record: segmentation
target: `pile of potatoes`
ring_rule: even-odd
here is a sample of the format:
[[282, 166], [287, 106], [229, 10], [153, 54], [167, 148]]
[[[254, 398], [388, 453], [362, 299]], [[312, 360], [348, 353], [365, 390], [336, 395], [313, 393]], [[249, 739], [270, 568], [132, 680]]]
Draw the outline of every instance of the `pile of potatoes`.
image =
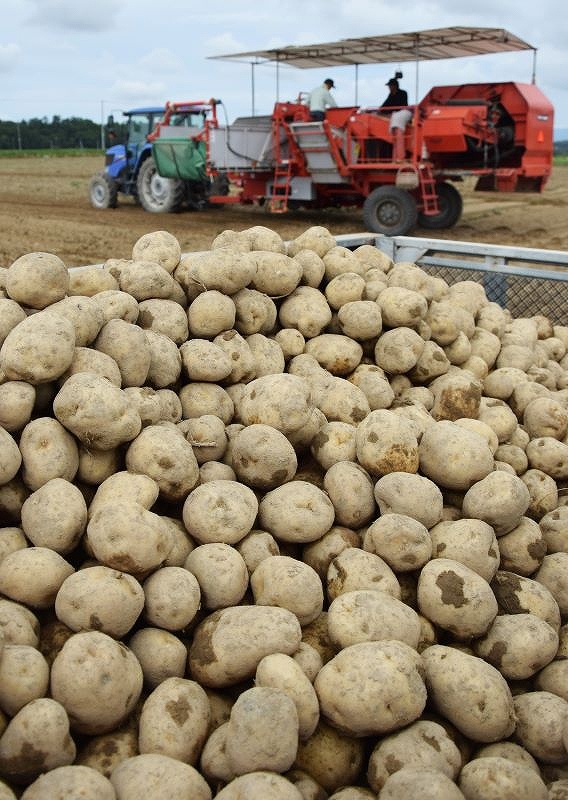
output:
[[182, 254], [177, 240], [165, 230], [146, 234], [134, 243], [131, 259], [109, 259], [101, 266], [68, 270], [56, 255], [38, 252], [21, 256], [0, 277], [0, 800], [212, 800], [458, 800], [560, 800], [568, 797], [568, 504], [568, 328], [539, 315], [515, 320], [471, 280], [450, 284], [410, 263], [394, 263], [375, 246], [340, 247], [327, 229], [316, 225], [289, 243], [265, 226], [219, 233], [208, 252]]

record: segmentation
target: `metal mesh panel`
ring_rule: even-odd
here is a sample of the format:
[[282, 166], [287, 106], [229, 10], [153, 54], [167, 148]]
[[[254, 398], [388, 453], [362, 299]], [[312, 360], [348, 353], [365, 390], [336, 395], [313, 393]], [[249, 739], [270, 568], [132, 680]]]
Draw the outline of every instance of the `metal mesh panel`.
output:
[[483, 285], [488, 299], [509, 310], [515, 318], [542, 314], [548, 317], [556, 324], [568, 325], [568, 282], [546, 278], [508, 275], [504, 272], [495, 272], [428, 265], [422, 265], [422, 269], [431, 275], [442, 278], [450, 285], [460, 281], [474, 281]]

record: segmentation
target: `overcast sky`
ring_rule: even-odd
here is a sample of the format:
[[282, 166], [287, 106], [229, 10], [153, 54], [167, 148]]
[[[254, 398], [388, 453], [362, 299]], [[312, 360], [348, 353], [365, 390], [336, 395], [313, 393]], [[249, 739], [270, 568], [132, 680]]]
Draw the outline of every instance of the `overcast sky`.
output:
[[[289, 45], [335, 41], [341, 38], [387, 34], [458, 25], [505, 28], [537, 48], [536, 83], [555, 107], [555, 128], [568, 128], [568, 17], [565, 0], [440, 0], [384, 2], [377, 0], [225, 0], [1, 0], [0, 51], [0, 119], [17, 121], [37, 117], [86, 117], [99, 122], [109, 114], [146, 104], [161, 104], [167, 100], [196, 100], [216, 97], [223, 101], [229, 121], [252, 112], [251, 69], [249, 65], [207, 60], [209, 56]], [[399, 65], [405, 73], [403, 83], [412, 102], [421, 98], [433, 85], [508, 80], [530, 83], [533, 66], [532, 51], [421, 63], [420, 67], [418, 99], [415, 94], [416, 73], [414, 64], [360, 66], [357, 95], [361, 105], [379, 105], [386, 95], [385, 82]], [[355, 72], [353, 67], [302, 70], [281, 66], [279, 73], [279, 100], [295, 100], [299, 91], [308, 91], [328, 76], [336, 80], [335, 96], [340, 106], [354, 103]], [[255, 114], [270, 113], [276, 94], [276, 70], [274, 64], [255, 68]]]

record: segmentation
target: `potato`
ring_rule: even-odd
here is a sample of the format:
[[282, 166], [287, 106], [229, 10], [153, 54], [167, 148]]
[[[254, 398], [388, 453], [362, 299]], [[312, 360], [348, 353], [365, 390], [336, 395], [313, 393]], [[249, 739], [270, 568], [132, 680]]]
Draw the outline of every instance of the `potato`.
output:
[[0, 367], [8, 380], [23, 380], [33, 385], [40, 384], [55, 380], [67, 370], [73, 358], [75, 345], [75, 332], [73, 324], [68, 319], [46, 311], [30, 315], [10, 330], [0, 349]]
[[[356, 272], [343, 272], [330, 280], [325, 287], [325, 297], [330, 308], [337, 311], [344, 305], [350, 302], [360, 301], [363, 296], [366, 283], [364, 278]], [[374, 301], [367, 301], [373, 305], [378, 312], [380, 320], [380, 310]]]
[[356, 447], [357, 459], [361, 466], [374, 477], [380, 477], [395, 472], [404, 472], [413, 473], [417, 472], [419, 460], [418, 442], [411, 425], [393, 412], [388, 410], [377, 410], [369, 413], [357, 428], [356, 437]]
[[278, 311], [275, 304], [268, 296], [254, 289], [244, 288], [231, 297], [236, 307], [236, 315], [234, 326], [241, 335], [248, 336], [259, 332], [269, 334], [275, 326]]
[[442, 493], [432, 481], [422, 476], [395, 471], [380, 478], [375, 485], [374, 491], [375, 497], [382, 515], [400, 514], [412, 517], [429, 529], [441, 519], [443, 503]]
[[274, 535], [276, 539], [287, 542], [309, 543], [320, 538], [332, 527], [336, 511], [326, 493], [312, 484], [302, 480], [294, 479], [266, 493], [259, 504], [258, 511], [260, 527]]
[[35, 614], [23, 605], [6, 599], [0, 598], [0, 631], [2, 634], [4, 644], [27, 645], [37, 648], [39, 644], [39, 637], [40, 627], [39, 622]]
[[[530, 501], [529, 506], [526, 512], [527, 516], [537, 520], [541, 519], [546, 513], [552, 511], [558, 507], [558, 488], [554, 479], [540, 470], [524, 468], [523, 474], [520, 474], [521, 479], [529, 491]], [[525, 460], [528, 467], [528, 460], [525, 455]]]
[[30, 420], [36, 400], [36, 388], [25, 381], [7, 381], [0, 385], [0, 425], [6, 432], [13, 433], [21, 430]]
[[15, 440], [4, 428], [0, 427], [0, 484], [5, 484], [10, 482], [17, 474], [22, 463], [22, 455]]
[[234, 414], [234, 405], [232, 399], [222, 387], [214, 383], [202, 382], [192, 382], [182, 387], [179, 393], [179, 399], [181, 403], [183, 419], [195, 418], [210, 414], [217, 415], [227, 426], [231, 421]]
[[0, 561], [11, 552], [28, 547], [28, 542], [21, 527], [0, 527]]
[[390, 776], [381, 790], [381, 797], [385, 800], [402, 800], [409, 797], [420, 796], [422, 800], [463, 800], [464, 796], [452, 780], [437, 769], [425, 769], [421, 767], [405, 767]]
[[371, 590], [357, 590], [341, 594], [330, 604], [328, 612], [328, 628], [331, 641], [338, 650], [363, 642], [374, 641], [400, 640], [413, 649], [417, 648], [420, 635], [420, 624], [418, 616], [410, 607], [388, 594]]
[[108, 502], [120, 501], [126, 497], [129, 501], [138, 503], [147, 509], [151, 508], [158, 498], [159, 490], [155, 481], [146, 475], [138, 475], [125, 470], [114, 473], [99, 486], [89, 506], [88, 513], [89, 519], [93, 517], [94, 513]]
[[145, 382], [156, 389], [162, 389], [176, 383], [180, 376], [182, 367], [182, 356], [175, 343], [171, 338], [161, 333], [146, 329], [145, 335], [150, 351], [150, 364]]
[[425, 669], [425, 678], [429, 698], [442, 716], [450, 722], [463, 734], [474, 741], [483, 742], [495, 742], [510, 736], [515, 729], [515, 714], [511, 692], [505, 680], [494, 667], [477, 657], [443, 645], [433, 645], [422, 652], [422, 658]]
[[232, 707], [227, 727], [226, 742], [226, 753], [229, 764], [236, 776], [261, 770], [276, 772], [284, 772], [292, 766], [296, 757], [298, 743], [299, 719], [295, 702], [286, 692], [278, 688], [258, 685], [241, 693]]
[[0, 772], [4, 778], [17, 784], [27, 784], [35, 780], [41, 773], [50, 771], [58, 767], [72, 764], [76, 754], [76, 746], [69, 733], [69, 718], [62, 704], [51, 698], [38, 698], [28, 703], [12, 718], [0, 740]]
[[276, 773], [269, 771], [256, 771], [245, 774], [230, 781], [216, 796], [220, 800], [239, 800], [243, 797], [261, 797], [267, 800], [303, 800], [303, 796], [293, 783]]
[[248, 384], [240, 406], [241, 417], [245, 425], [260, 424], [270, 425], [286, 435], [304, 426], [309, 420], [313, 408], [309, 384], [304, 379], [294, 375], [284, 374], [280, 375], [269, 375], [258, 378]]
[[236, 308], [233, 300], [218, 290], [210, 290], [198, 295], [189, 306], [187, 314], [190, 334], [195, 337], [213, 338], [222, 332], [233, 328], [236, 320]]
[[347, 422], [332, 421], [323, 424], [310, 444], [311, 453], [321, 466], [327, 470], [334, 464], [340, 462], [354, 462], [356, 458], [356, 428]]
[[38, 609], [48, 608], [54, 604], [56, 595], [60, 587], [66, 578], [74, 572], [73, 566], [54, 551], [44, 547], [28, 547], [8, 554], [0, 563], [0, 592], [10, 599]]
[[486, 632], [496, 616], [498, 609], [495, 597], [488, 583], [482, 577], [465, 565], [451, 559], [437, 558], [429, 562], [422, 568], [418, 584], [418, 605], [421, 613], [440, 627], [451, 632], [456, 638], [463, 639], [480, 636]]
[[193, 766], [197, 763], [207, 736], [210, 720], [210, 704], [206, 693], [198, 683], [183, 678], [171, 677], [163, 681], [145, 700], [141, 712], [139, 726], [139, 745], [140, 753], [154, 753], [161, 754]]
[[367, 472], [357, 464], [347, 461], [334, 464], [327, 470], [324, 480], [324, 489], [327, 493], [335, 509], [335, 520], [338, 525], [356, 529], [368, 524], [373, 517], [376, 509], [373, 492], [373, 484]]
[[226, 720], [212, 730], [203, 748], [200, 761], [200, 770], [202, 774], [208, 781], [225, 784], [230, 782], [235, 776], [234, 771], [229, 762], [226, 751], [228, 723], [228, 716]]
[[363, 550], [379, 555], [395, 572], [405, 572], [419, 569], [432, 557], [432, 542], [427, 529], [421, 522], [405, 515], [389, 512], [383, 514], [376, 520], [368, 526], [363, 539]]
[[78, 543], [85, 529], [87, 521], [87, 507], [81, 491], [71, 483], [61, 478], [53, 478], [45, 483], [26, 499], [22, 507], [22, 528], [28, 539], [37, 547], [47, 547], [63, 555], [73, 550]]
[[526, 449], [526, 454], [529, 462], [529, 466], [533, 469], [538, 469], [547, 474], [556, 480], [562, 480], [568, 477], [568, 444], [559, 441], [552, 437], [539, 437], [530, 441]]
[[392, 375], [406, 373], [415, 366], [424, 348], [425, 343], [421, 336], [414, 330], [405, 326], [399, 326], [393, 329], [383, 332], [376, 344], [374, 352], [375, 363], [387, 373]]
[[264, 490], [270, 490], [292, 479], [297, 469], [297, 458], [293, 447], [283, 433], [269, 425], [261, 424], [251, 424], [241, 430], [234, 438], [232, 452], [232, 465], [240, 481], [250, 486]]
[[118, 764], [113, 771], [110, 780], [120, 800], [138, 800], [143, 796], [148, 800], [158, 800], [166, 795], [171, 800], [211, 800], [211, 790], [202, 776], [190, 765], [165, 755], [145, 753], [128, 758]]
[[491, 584], [496, 598], [501, 609], [510, 614], [521, 613], [535, 614], [549, 624], [555, 630], [559, 630], [561, 621], [559, 606], [552, 592], [543, 584], [535, 580], [517, 575], [506, 571], [498, 571]]
[[[238, 551], [228, 544], [217, 542], [198, 546], [188, 555], [184, 563], [184, 569], [197, 579], [204, 608], [213, 610], [238, 605], [242, 599], [248, 587], [248, 581], [249, 575], [245, 561]], [[151, 581], [157, 573], [146, 581]], [[172, 592], [172, 599], [176, 596]]]
[[132, 498], [102, 502], [89, 520], [86, 533], [86, 543], [97, 560], [102, 564], [113, 569], [130, 573], [136, 576], [143, 576], [147, 571], [155, 569], [165, 562], [171, 546], [169, 529], [160, 516], [146, 509]]
[[138, 412], [132, 407], [123, 391], [105, 379], [93, 373], [77, 373], [66, 381], [54, 399], [53, 406], [55, 415], [59, 421], [84, 444], [95, 449], [111, 450], [120, 444], [130, 441], [138, 435], [142, 424]]
[[187, 649], [178, 637], [168, 631], [154, 627], [139, 628], [128, 641], [128, 646], [138, 660], [143, 672], [144, 682], [151, 688], [155, 688], [165, 680], [172, 677], [184, 678], [187, 659]]
[[41, 800], [45, 798], [81, 797], [85, 800], [115, 800], [116, 796], [113, 786], [107, 778], [91, 767], [78, 765], [70, 765], [58, 767], [40, 776], [26, 789], [22, 796], [26, 800]]
[[134, 709], [142, 689], [143, 675], [138, 660], [124, 645], [101, 632], [91, 631], [75, 634], [68, 640], [54, 660], [51, 671], [51, 696], [67, 710], [73, 730], [91, 735], [108, 732], [122, 723]]
[[144, 606], [144, 593], [138, 581], [132, 576], [101, 565], [84, 568], [67, 577], [60, 587], [55, 600], [55, 611], [58, 618], [73, 631], [97, 630], [118, 639], [126, 635], [136, 622]]
[[241, 540], [251, 530], [258, 511], [258, 501], [250, 488], [232, 481], [222, 480], [214, 480], [198, 486], [189, 493], [183, 505], [183, 521], [190, 535], [203, 544], [214, 542], [223, 542], [227, 544], [234, 544]]
[[144, 332], [141, 327], [121, 319], [110, 319], [102, 328], [94, 343], [94, 348], [112, 357], [118, 365], [121, 375], [123, 387], [132, 386], [141, 386], [145, 383], [151, 363], [151, 351]]
[[314, 686], [319, 698], [321, 712], [328, 721], [342, 732], [355, 736], [365, 736], [381, 734], [403, 727], [419, 717], [426, 703], [426, 690], [422, 677], [421, 657], [411, 647], [399, 641], [366, 642], [346, 647], [322, 668], [315, 679]]
[[310, 566], [290, 557], [281, 555], [276, 555], [262, 561], [252, 573], [250, 583], [256, 605], [283, 607], [287, 609], [296, 615], [301, 626], [307, 625], [319, 616], [323, 608], [323, 590], [320, 578]]
[[255, 364], [255, 373], [256, 377], [260, 377], [271, 374], [279, 374], [283, 372], [285, 368], [285, 359], [284, 354], [279, 344], [271, 338], [260, 333], [256, 333], [246, 337], [245, 341], [248, 345], [252, 353]]
[[345, 593], [361, 589], [369, 589], [384, 592], [400, 600], [400, 585], [394, 573], [385, 561], [375, 554], [361, 550], [357, 547], [347, 547], [331, 560], [327, 573], [327, 594], [330, 601]]
[[496, 617], [486, 634], [475, 641], [474, 646], [475, 653], [497, 668], [507, 680], [522, 680], [531, 677], [553, 660], [558, 648], [558, 633], [546, 622], [533, 614], [505, 614]]
[[139, 313], [139, 309], [137, 301], [129, 294], [118, 289], [118, 282], [117, 289], [110, 289], [99, 292], [93, 295], [93, 300], [101, 310], [105, 323], [115, 318], [122, 319], [127, 322], [136, 323]]
[[566, 570], [568, 563], [568, 553], [561, 552], [547, 554], [543, 559], [541, 565], [533, 577], [538, 582], [545, 586], [550, 592], [558, 604], [562, 617], [568, 613], [568, 577]]
[[363, 740], [344, 735], [321, 719], [313, 735], [304, 742], [300, 741], [295, 766], [307, 772], [327, 791], [331, 792], [357, 780], [364, 760], [364, 745]]
[[517, 718], [517, 724], [512, 738], [520, 744], [534, 757], [545, 764], [565, 764], [567, 756], [566, 745], [563, 735], [568, 714], [568, 702], [557, 695], [544, 691], [530, 691], [514, 697], [514, 707]]
[[19, 645], [7, 644], [2, 649], [0, 661], [0, 708], [11, 717], [15, 716], [22, 708], [33, 700], [45, 697], [49, 684], [49, 666], [46, 660], [40, 652], [30, 645]]
[[92, 296], [104, 291], [113, 291], [118, 290], [118, 281], [108, 269], [103, 266], [96, 265], [91, 267], [70, 268], [69, 273], [69, 284], [68, 295]]
[[537, 523], [527, 517], [522, 517], [519, 525], [506, 535], [499, 538], [500, 568], [525, 576], [530, 576], [539, 568], [547, 551], [546, 542]]
[[561, 552], [568, 552], [568, 529], [566, 525], [566, 520], [568, 520], [568, 507], [561, 506], [546, 513], [540, 520], [540, 528], [546, 543], [548, 553]]
[[158, 486], [161, 497], [172, 502], [183, 501], [196, 485], [199, 477], [199, 467], [191, 446], [177, 430], [158, 425], [151, 425], [144, 428], [128, 447], [125, 458], [126, 468], [132, 472], [144, 474], [152, 478]]
[[111, 356], [88, 347], [76, 347], [73, 358], [69, 367], [60, 377], [59, 384], [61, 385], [72, 375], [82, 372], [90, 372], [95, 373], [107, 379], [116, 387], [121, 388], [122, 384], [122, 377], [117, 363]]
[[265, 656], [259, 663], [255, 675], [255, 686], [260, 687], [266, 687], [280, 690], [289, 696], [295, 704], [298, 716], [298, 736], [304, 740], [310, 737], [314, 732], [319, 720], [319, 708], [317, 696], [311, 683], [299, 664], [292, 657], [282, 654], [273, 654]]
[[377, 297], [377, 302], [381, 310], [384, 325], [389, 328], [402, 327], [416, 327], [419, 321], [427, 316], [428, 302], [421, 293], [403, 287], [389, 286]]
[[500, 564], [500, 555], [498, 543], [494, 532], [490, 525], [481, 520], [465, 518], [460, 520], [442, 522], [430, 529], [433, 557], [450, 559], [461, 563], [473, 570], [488, 582], [492, 580]]
[[6, 291], [9, 298], [25, 306], [35, 309], [42, 309], [64, 298], [68, 291], [70, 279], [69, 274], [62, 260], [57, 255], [41, 252], [34, 252], [20, 256], [11, 264], [6, 275]]
[[189, 667], [192, 677], [203, 686], [219, 688], [236, 684], [254, 675], [258, 664], [263, 657], [272, 653], [283, 653], [291, 656], [297, 650], [301, 640], [301, 629], [297, 617], [287, 609], [264, 606], [237, 606], [213, 612], [196, 628], [189, 653]]
[[236, 474], [230, 465], [214, 461], [209, 461], [201, 465], [199, 471], [200, 474], [199, 483], [205, 483], [212, 480], [232, 480], [236, 481]]
[[420, 469], [424, 476], [443, 488], [458, 490], [467, 490], [474, 484], [486, 477], [493, 469], [493, 456], [486, 440], [477, 433], [465, 429], [450, 421], [442, 420], [426, 429], [420, 442], [419, 449]]
[[169, 273], [173, 272], [179, 263], [181, 256], [181, 249], [178, 241], [173, 235], [164, 230], [159, 230], [142, 235], [135, 243], [132, 252], [132, 259], [137, 260], [152, 261], [156, 262]]
[[494, 471], [471, 486], [465, 496], [463, 503], [464, 516], [481, 519], [491, 525], [498, 537], [508, 533], [518, 526], [522, 517], [529, 506], [530, 498], [528, 490], [519, 477], [500, 471]]
[[360, 364], [351, 375], [347, 376], [347, 380], [362, 390], [369, 404], [370, 410], [386, 409], [390, 407], [394, 399], [394, 393], [382, 369], [374, 365], [364, 364]]
[[22, 307], [14, 300], [4, 297], [0, 297], [0, 346], [3, 344], [9, 332], [13, 329], [20, 323], [26, 319], [26, 313]]
[[444, 727], [436, 722], [428, 720], [418, 720], [403, 730], [383, 738], [374, 748], [369, 760], [367, 775], [370, 786], [375, 792], [379, 792], [392, 774], [409, 767], [416, 769], [437, 770], [453, 780], [457, 777], [462, 766], [462, 758], [458, 748]]

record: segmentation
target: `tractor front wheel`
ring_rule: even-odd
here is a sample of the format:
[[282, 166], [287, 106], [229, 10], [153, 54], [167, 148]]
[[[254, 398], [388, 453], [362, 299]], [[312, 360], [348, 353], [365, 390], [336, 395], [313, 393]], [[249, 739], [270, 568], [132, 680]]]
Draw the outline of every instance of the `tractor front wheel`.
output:
[[95, 174], [91, 179], [89, 186], [89, 193], [90, 201], [92, 206], [99, 209], [116, 208], [117, 204], [118, 188], [116, 182], [105, 172]]
[[185, 191], [185, 187], [183, 181], [160, 176], [154, 159], [150, 156], [144, 162], [140, 168], [137, 179], [137, 193], [140, 203], [147, 212], [161, 212], [167, 213], [177, 211], [183, 202]]
[[439, 213], [435, 215], [426, 215], [421, 212], [418, 216], [418, 224], [422, 227], [428, 229], [437, 229], [450, 228], [456, 225], [461, 216], [463, 207], [463, 202], [461, 194], [452, 184], [445, 182], [436, 183], [436, 190], [438, 197], [438, 201]]
[[391, 185], [385, 185], [374, 189], [368, 196], [363, 205], [363, 220], [367, 230], [377, 233], [392, 236], [403, 235], [407, 233], [416, 225], [418, 214], [415, 200], [407, 191]]

